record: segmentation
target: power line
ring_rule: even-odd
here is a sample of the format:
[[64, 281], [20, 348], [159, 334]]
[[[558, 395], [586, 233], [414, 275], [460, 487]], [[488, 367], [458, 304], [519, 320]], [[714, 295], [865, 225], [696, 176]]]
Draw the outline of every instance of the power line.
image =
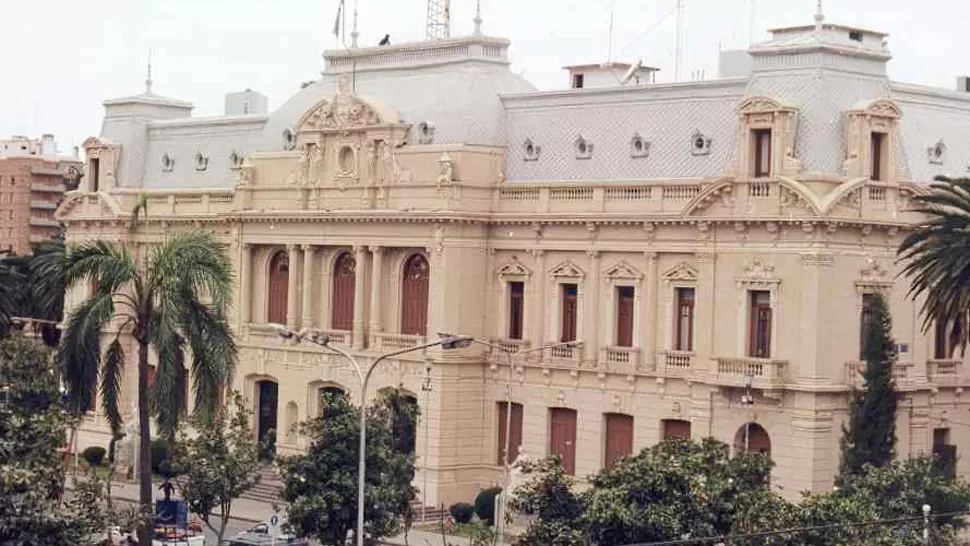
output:
[[[732, 540], [750, 538], [761, 538], [789, 534], [794, 534], [835, 529], [846, 527], [863, 527], [883, 525], [893, 525], [912, 522], [924, 522], [924, 515], [862, 522], [841, 523], [793, 528], [742, 534], [678, 539], [645, 543], [639, 543], [627, 544], [622, 546], [670, 546], [691, 544], [728, 542]], [[970, 514], [970, 510], [928, 515], [928, 519], [934, 519], [966, 515]]]
[[632, 40], [620, 50], [620, 54], [624, 53], [631, 47], [655, 30], [677, 11], [678, 7], [678, 3], [675, 2], [674, 7], [658, 19], [654, 24], [649, 27], [642, 33]]

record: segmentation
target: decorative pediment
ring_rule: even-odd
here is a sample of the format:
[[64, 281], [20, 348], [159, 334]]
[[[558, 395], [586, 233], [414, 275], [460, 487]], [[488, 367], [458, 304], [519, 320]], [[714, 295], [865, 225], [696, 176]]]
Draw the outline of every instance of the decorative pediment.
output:
[[736, 279], [739, 285], [751, 285], [754, 287], [761, 287], [780, 283], [780, 279], [776, 275], [774, 265], [768, 262], [762, 257], [755, 257], [747, 262], [742, 270], [741, 275]]
[[305, 114], [296, 125], [296, 132], [301, 133], [305, 131], [340, 130], [359, 128], [398, 123], [396, 116], [382, 109], [374, 104], [355, 95], [350, 92], [346, 76], [340, 77], [336, 91], [331, 99], [320, 101]]
[[858, 293], [865, 293], [880, 292], [890, 289], [893, 284], [893, 277], [887, 268], [880, 261], [868, 256], [859, 271], [859, 275], [855, 283], [856, 288]]
[[850, 109], [848, 113], [857, 115], [861, 114], [879, 117], [896, 119], [902, 117], [902, 112], [896, 102], [890, 99], [883, 98], [858, 102]]
[[582, 278], [585, 276], [585, 272], [570, 260], [567, 259], [553, 268], [550, 272], [550, 276], [553, 278]]
[[500, 277], [513, 276], [530, 276], [532, 272], [517, 259], [513, 257], [510, 261], [498, 269], [498, 274]]
[[666, 281], [679, 281], [696, 282], [698, 278], [698, 270], [686, 262], [682, 261], [675, 266], [664, 273], [662, 278]]
[[631, 265], [625, 261], [622, 260], [604, 271], [604, 278], [610, 280], [614, 279], [633, 280], [640, 280], [643, 278], [643, 274]]
[[738, 112], [743, 115], [787, 111], [795, 111], [793, 107], [784, 104], [772, 98], [765, 96], [755, 96], [745, 99], [738, 107]]

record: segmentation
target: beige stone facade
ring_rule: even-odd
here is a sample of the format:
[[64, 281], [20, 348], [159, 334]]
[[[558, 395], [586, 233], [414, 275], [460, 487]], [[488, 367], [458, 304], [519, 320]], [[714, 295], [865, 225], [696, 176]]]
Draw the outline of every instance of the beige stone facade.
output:
[[[575, 337], [577, 345], [515, 356], [510, 371], [504, 353], [479, 347], [413, 353], [383, 362], [374, 387], [401, 385], [414, 395], [423, 412], [417, 435], [418, 479], [430, 505], [470, 499], [480, 488], [502, 481], [500, 404], [508, 396], [521, 407], [511, 436], [530, 457], [563, 451], [579, 477], [596, 472], [617, 455], [655, 444], [666, 435], [713, 436], [739, 447], [770, 451], [785, 496], [831, 488], [850, 388], [859, 384], [860, 331], [867, 293], [888, 296], [900, 355], [895, 375], [899, 394], [898, 453], [928, 453], [941, 444], [967, 451], [966, 363], [935, 343], [935, 331], [923, 335], [917, 304], [907, 299], [905, 280], [898, 278], [894, 250], [919, 219], [906, 210], [912, 198], [927, 191], [902, 156], [906, 99], [879, 95], [841, 109], [839, 166], [828, 172], [809, 170], [830, 141], [807, 149], [800, 123], [814, 131], [810, 110], [774, 95], [722, 91], [738, 82], [711, 82], [693, 90], [659, 85], [632, 93], [644, 101], [690, 92], [731, 102], [726, 142], [713, 130], [691, 127], [669, 145], [643, 131], [617, 152], [588, 128], [579, 140], [564, 128], [567, 152], [556, 151], [539, 133], [518, 141], [528, 107], [551, 100], [565, 113], [574, 99], [589, 105], [612, 97], [613, 90], [503, 96], [508, 143], [435, 142], [433, 125], [350, 90], [340, 55], [357, 56], [358, 71], [397, 50], [362, 50], [328, 56], [336, 85], [300, 111], [277, 149], [252, 150], [234, 172], [235, 183], [223, 188], [136, 187], [117, 177], [129, 145], [104, 138], [87, 141], [87, 154], [101, 163], [57, 211], [73, 243], [100, 237], [122, 242], [141, 255], [168, 231], [196, 227], [211, 229], [227, 242], [239, 277], [231, 320], [241, 350], [235, 385], [261, 411], [260, 395], [274, 397], [278, 452], [295, 453], [306, 445], [289, 427], [316, 414], [319, 388], [333, 387], [359, 394], [356, 374], [346, 363], [314, 346], [282, 343], [268, 323], [323, 330], [366, 365], [383, 353], [410, 346], [444, 332], [475, 336], [515, 353]], [[652, 161], [704, 162], [725, 156], [714, 175], [546, 179], [526, 169], [559, 168], [542, 162], [574, 153], [580, 163], [605, 153], [637, 162], [647, 146]], [[148, 218], [136, 231], [127, 231], [128, 214], [142, 192], [148, 197]], [[106, 442], [105, 427], [96, 414], [87, 424], [85, 442]], [[133, 373], [127, 373], [126, 411], [133, 414]], [[408, 59], [433, 46], [399, 46]], [[483, 43], [471, 38], [463, 55]], [[70, 294], [69, 308], [84, 295]], [[149, 134], [176, 122], [162, 121]]]

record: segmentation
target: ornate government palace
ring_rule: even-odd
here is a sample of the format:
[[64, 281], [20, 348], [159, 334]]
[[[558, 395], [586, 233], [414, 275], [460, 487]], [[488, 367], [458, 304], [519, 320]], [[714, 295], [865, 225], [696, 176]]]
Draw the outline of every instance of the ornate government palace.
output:
[[[970, 375], [944, 335], [921, 332], [919, 314], [895, 263], [895, 248], [918, 220], [907, 208], [937, 174], [965, 175], [970, 164], [970, 92], [897, 83], [888, 78], [886, 34], [819, 22], [811, 26], [774, 29], [771, 40], [724, 56], [716, 80], [656, 84], [652, 68], [618, 64], [569, 66], [568, 89], [541, 92], [509, 69], [508, 40], [475, 34], [466, 37], [325, 52], [323, 74], [269, 114], [264, 96], [249, 90], [227, 96], [225, 116], [191, 117], [192, 104], [150, 93], [106, 101], [102, 133], [85, 141], [86, 175], [57, 211], [70, 243], [100, 238], [122, 242], [141, 255], [170, 231], [202, 226], [228, 242], [238, 281], [231, 319], [241, 353], [235, 383], [256, 411], [254, 435], [276, 434], [276, 451], [293, 454], [307, 445], [290, 427], [318, 413], [320, 393], [329, 388], [359, 394], [358, 377], [345, 361], [314, 345], [282, 343], [270, 324], [322, 330], [366, 365], [384, 353], [418, 344], [443, 332], [470, 335], [498, 346], [416, 352], [382, 362], [374, 387], [403, 385], [420, 407], [417, 481], [431, 505], [469, 500], [479, 489], [501, 481], [506, 396], [511, 396], [511, 458], [560, 453], [569, 472], [582, 479], [625, 455], [670, 437], [715, 437], [736, 447], [769, 453], [776, 463], [774, 482], [789, 496], [831, 488], [850, 389], [860, 384], [860, 331], [872, 294], [883, 293], [890, 302], [900, 357], [894, 375], [899, 392], [898, 453], [963, 453], [970, 449]], [[107, 443], [107, 426], [96, 412], [87, 418], [82, 443]], [[147, 195], [148, 217], [132, 232], [127, 226], [140, 194]], [[125, 409], [134, 420], [134, 364], [126, 375]], [[525, 352], [565, 340], [576, 344]], [[86, 294], [70, 293], [68, 308]]]

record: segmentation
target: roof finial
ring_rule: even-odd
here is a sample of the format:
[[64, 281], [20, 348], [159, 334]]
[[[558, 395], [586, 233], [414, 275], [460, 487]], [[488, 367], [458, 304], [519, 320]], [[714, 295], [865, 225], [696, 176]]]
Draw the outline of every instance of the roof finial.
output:
[[815, 31], [821, 31], [823, 22], [825, 17], [824, 16], [822, 6], [822, 0], [817, 0], [817, 6], [816, 13], [814, 17], [815, 23]]
[[482, 35], [481, 26], [482, 22], [481, 13], [481, 0], [477, 0], [476, 5], [476, 14], [473, 20], [474, 24], [474, 35], [478, 36]]
[[353, 20], [353, 29], [351, 34], [352, 40], [351, 47], [356, 48], [358, 47], [358, 39], [359, 35], [358, 28], [358, 17], [357, 0], [354, 1]]
[[145, 92], [147, 94], [151, 94], [152, 90], [152, 82], [153, 84], [152, 75], [152, 51], [150, 47], [149, 49], [147, 69], [147, 76], [145, 82], [146, 89]]

